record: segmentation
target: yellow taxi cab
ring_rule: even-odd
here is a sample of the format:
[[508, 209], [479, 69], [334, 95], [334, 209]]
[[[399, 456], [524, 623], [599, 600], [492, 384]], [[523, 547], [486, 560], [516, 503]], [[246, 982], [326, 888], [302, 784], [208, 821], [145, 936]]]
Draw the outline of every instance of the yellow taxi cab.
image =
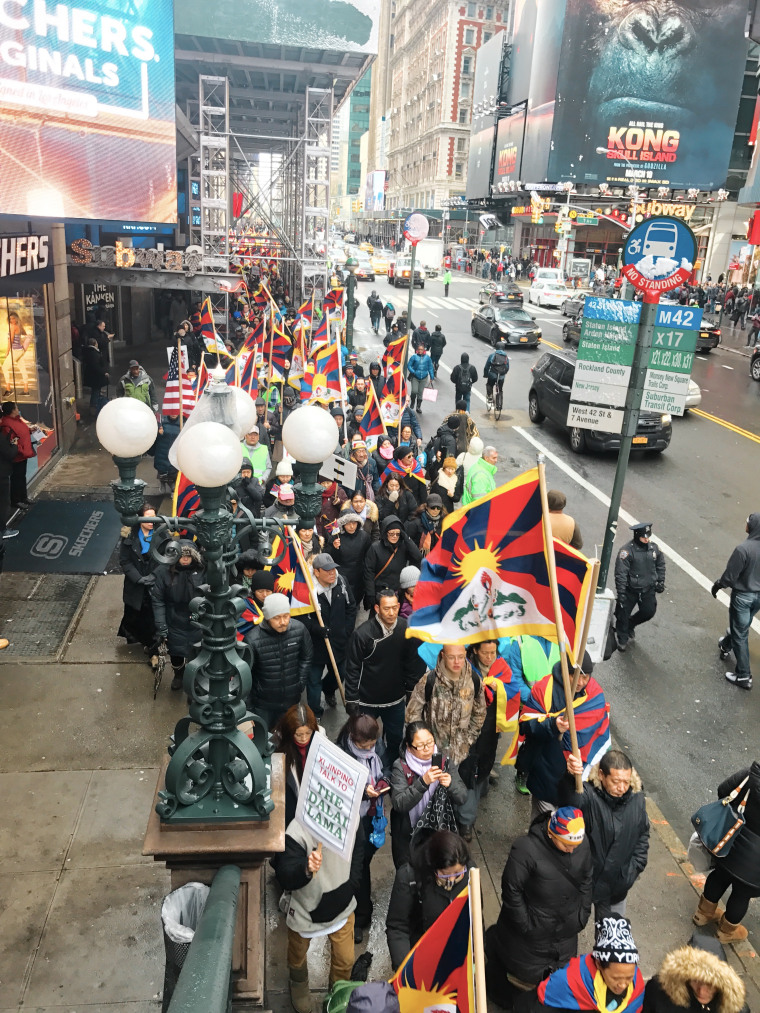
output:
[[368, 242], [364, 242], [359, 245], [360, 250], [369, 254], [374, 254], [374, 248], [372, 244]]
[[388, 258], [381, 255], [375, 255], [370, 258], [375, 275], [387, 275], [389, 263]]

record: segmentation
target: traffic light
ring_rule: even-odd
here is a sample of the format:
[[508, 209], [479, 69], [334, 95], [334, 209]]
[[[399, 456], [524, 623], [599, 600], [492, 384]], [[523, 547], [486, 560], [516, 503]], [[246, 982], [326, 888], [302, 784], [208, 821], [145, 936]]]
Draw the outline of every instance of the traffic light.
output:
[[363, 201], [357, 199], [352, 201], [352, 209], [355, 213], [363, 210]]

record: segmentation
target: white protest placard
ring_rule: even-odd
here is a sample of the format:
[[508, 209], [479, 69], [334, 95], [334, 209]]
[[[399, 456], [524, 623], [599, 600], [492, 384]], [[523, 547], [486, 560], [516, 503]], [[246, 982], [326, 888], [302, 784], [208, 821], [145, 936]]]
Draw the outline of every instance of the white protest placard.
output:
[[[181, 359], [181, 366], [183, 373], [187, 372], [189, 365], [189, 361], [187, 347], [186, 345], [180, 345], [181, 353], [180, 351]], [[176, 351], [176, 345], [166, 347], [167, 356], [167, 360], [170, 364], [173, 352]]]
[[368, 772], [366, 767], [347, 754], [320, 732], [315, 732], [308, 755], [301, 782], [295, 817], [298, 822], [328, 848], [347, 861], [351, 859]]
[[319, 476], [331, 479], [351, 490], [355, 489], [357, 477], [357, 468], [356, 464], [338, 455], [331, 455], [320, 467]]

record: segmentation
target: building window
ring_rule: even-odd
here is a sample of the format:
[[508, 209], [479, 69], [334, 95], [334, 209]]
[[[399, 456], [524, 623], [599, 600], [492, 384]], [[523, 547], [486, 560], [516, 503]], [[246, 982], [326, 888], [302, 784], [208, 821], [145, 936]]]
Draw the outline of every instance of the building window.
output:
[[467, 18], [474, 18], [476, 15], [476, 7], [475, 3], [467, 3]]
[[463, 173], [463, 162], [456, 162], [454, 169], [454, 175], [456, 179], [462, 179]]
[[493, 33], [487, 31], [483, 33], [483, 42], [484, 44], [489, 41], [492, 37]]
[[472, 72], [472, 56], [464, 56], [462, 63], [462, 70], [463, 74], [468, 75]]
[[464, 41], [465, 45], [474, 45], [474, 38], [475, 34], [473, 29], [466, 29], [464, 33]]
[[466, 150], [466, 139], [461, 137], [457, 139], [457, 152], [462, 153]]
[[486, 15], [485, 13], [486, 20], [493, 20], [494, 12], [494, 8], [491, 6], [486, 7]]
[[463, 99], [468, 99], [470, 96], [470, 86], [469, 82], [463, 82], [461, 86], [461, 90], [460, 97]]
[[460, 109], [459, 111], [458, 122], [461, 124], [466, 124], [468, 121], [468, 109]]

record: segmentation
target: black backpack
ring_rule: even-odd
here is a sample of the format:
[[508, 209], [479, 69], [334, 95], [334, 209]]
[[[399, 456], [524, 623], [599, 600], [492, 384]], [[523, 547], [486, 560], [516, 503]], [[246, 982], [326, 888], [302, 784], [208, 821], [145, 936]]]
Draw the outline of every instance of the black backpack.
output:
[[460, 374], [456, 386], [463, 391], [468, 391], [471, 389], [473, 382], [471, 374], [471, 365], [460, 365]]
[[490, 372], [494, 373], [497, 376], [504, 376], [509, 370], [509, 361], [506, 352], [500, 350], [493, 353], [490, 368]]

